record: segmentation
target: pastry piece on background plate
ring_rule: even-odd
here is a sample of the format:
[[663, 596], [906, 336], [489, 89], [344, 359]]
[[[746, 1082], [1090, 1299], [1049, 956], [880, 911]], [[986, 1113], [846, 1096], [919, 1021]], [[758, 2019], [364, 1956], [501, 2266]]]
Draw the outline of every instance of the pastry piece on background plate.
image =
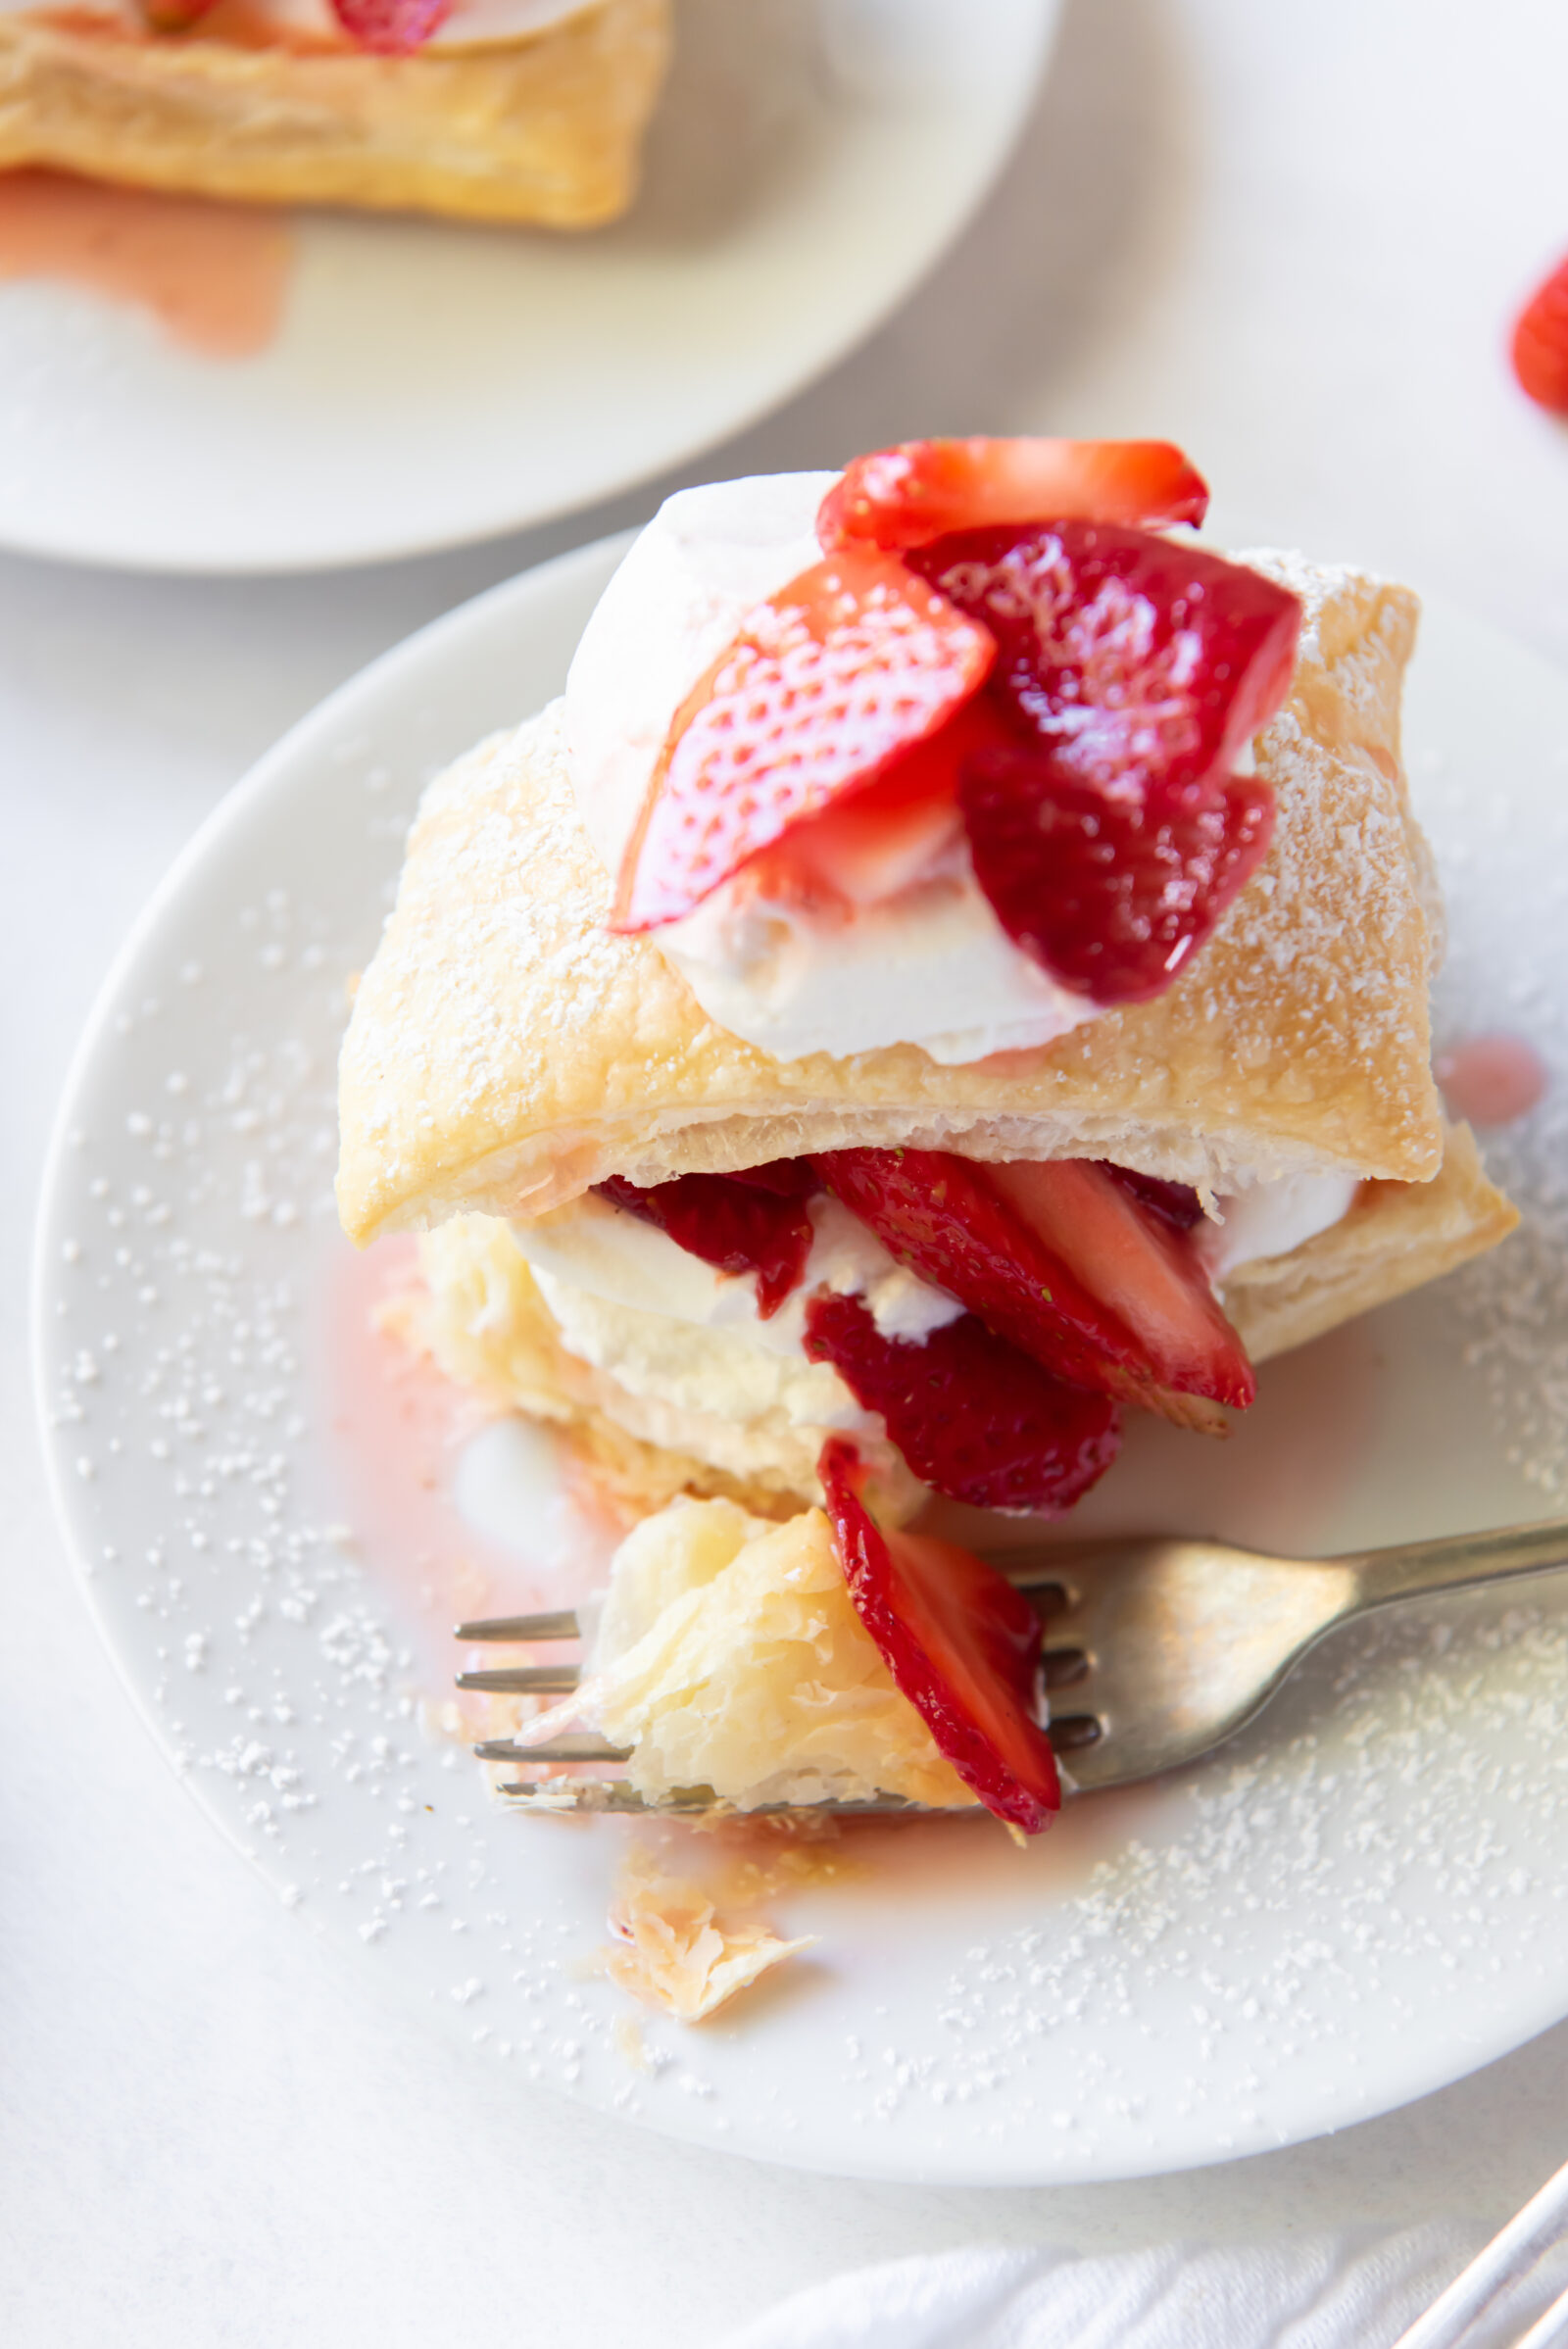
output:
[[1058, 1515], [1108, 1467], [1129, 1406], [1215, 1434], [1252, 1397], [1253, 1363], [1446, 1270], [1512, 1228], [1464, 1130], [1446, 1127], [1431, 1070], [1428, 997], [1442, 911], [1399, 764], [1399, 697], [1417, 611], [1405, 589], [1287, 555], [1222, 560], [1172, 533], [1202, 514], [1202, 482], [1164, 444], [921, 443], [829, 473], [722, 484], [672, 498], [630, 552], [586, 628], [564, 701], [461, 759], [425, 796], [388, 929], [359, 990], [342, 1060], [340, 1211], [353, 1238], [425, 1229], [419, 1335], [451, 1374], [572, 1430], [624, 1504], [657, 1507], [676, 1490], [728, 1495], [768, 1516], [822, 1496], [817, 1454], [833, 1436], [857, 1445], [890, 1523], [933, 1491], [984, 1506]]
[[0, 7], [0, 168], [40, 165], [135, 186], [237, 199], [419, 211], [483, 220], [587, 227], [617, 218], [635, 194], [641, 138], [665, 74], [669, 51], [669, 0], [89, 0], [81, 8]]

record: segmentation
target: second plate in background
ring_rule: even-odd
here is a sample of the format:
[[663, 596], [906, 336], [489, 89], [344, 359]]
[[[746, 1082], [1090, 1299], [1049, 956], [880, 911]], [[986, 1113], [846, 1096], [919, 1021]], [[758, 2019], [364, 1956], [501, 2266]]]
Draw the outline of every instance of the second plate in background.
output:
[[280, 337], [257, 359], [217, 363], [165, 341], [149, 318], [63, 284], [31, 281], [0, 285], [0, 544], [27, 552], [138, 568], [258, 572], [394, 558], [523, 527], [605, 498], [743, 428], [786, 400], [877, 326], [963, 226], [1006, 158], [1032, 99], [1059, 11], [1055, 0], [680, 0], [676, 71], [650, 137], [645, 194], [625, 221], [601, 232], [564, 235], [337, 213], [301, 214], [293, 280]]

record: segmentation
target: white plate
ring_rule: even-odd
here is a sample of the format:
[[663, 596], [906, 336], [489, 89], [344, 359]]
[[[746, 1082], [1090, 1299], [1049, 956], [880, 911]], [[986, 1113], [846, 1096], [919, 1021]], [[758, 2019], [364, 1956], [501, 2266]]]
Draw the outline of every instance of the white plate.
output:
[[[648, 2025], [648, 2071], [629, 2061], [622, 1996], [583, 1968], [599, 1943], [618, 1823], [546, 1823], [490, 1811], [467, 1754], [422, 1737], [415, 1701], [445, 1684], [453, 1607], [548, 1593], [552, 1573], [485, 1558], [419, 1476], [451, 1472], [410, 1388], [396, 1443], [368, 1457], [355, 1424], [370, 1406], [365, 1278], [332, 1218], [333, 1062], [347, 977], [371, 949], [418, 785], [440, 761], [553, 692], [619, 547], [599, 545], [521, 578], [451, 615], [368, 670], [291, 734], [217, 812], [174, 870], [118, 964], [71, 1082], [40, 1237], [39, 1368], [61, 1505], [98, 1621], [152, 1730], [211, 1817], [308, 1919], [365, 1941], [366, 1974], [400, 1981], [528, 2077], [689, 2138], [832, 2171], [978, 2181], [1102, 2178], [1170, 2169], [1292, 2141], [1396, 2105], [1486, 2062], [1568, 2012], [1568, 1591], [1544, 1583], [1508, 1600], [1407, 1609], [1339, 1638], [1226, 1755], [1165, 1786], [1084, 1802], [1027, 1855], [983, 1822], [873, 1830], [857, 1879], [780, 1900], [780, 1923], [821, 1935], [816, 1952], [702, 2031]], [[1478, 1268], [1269, 1369], [1252, 1419], [1223, 1452], [1150, 1423], [1082, 1522], [1170, 1524], [1310, 1550], [1546, 1514], [1568, 1470], [1568, 1213], [1561, 1093], [1493, 1152], [1532, 1210], [1532, 1233]], [[1435, 612], [1409, 710], [1412, 767], [1449, 882], [1456, 944], [1442, 1013], [1449, 1031], [1523, 1025], [1564, 1073], [1565, 682], [1471, 621]], [[505, 1464], [492, 1435], [465, 1458], [474, 1489]]]
[[0, 284], [0, 542], [29, 552], [140, 568], [259, 571], [382, 559], [486, 537], [582, 507], [675, 465], [771, 411], [873, 329], [944, 250], [987, 192], [1030, 105], [1058, 13], [1054, 0], [681, 0], [676, 73], [651, 136], [647, 187], [629, 220], [602, 233], [565, 236], [328, 213], [304, 215], [285, 324], [274, 346], [251, 362], [213, 362], [166, 343], [146, 316], [60, 284]]

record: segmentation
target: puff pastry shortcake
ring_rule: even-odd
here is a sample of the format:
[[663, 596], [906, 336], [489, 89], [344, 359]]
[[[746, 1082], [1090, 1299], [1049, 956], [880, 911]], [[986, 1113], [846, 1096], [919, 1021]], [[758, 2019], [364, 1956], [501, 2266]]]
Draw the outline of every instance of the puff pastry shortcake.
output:
[[588, 227], [616, 218], [635, 192], [642, 133], [662, 86], [669, 55], [669, 0], [218, 0], [209, 8], [129, 0], [85, 0], [83, 6], [0, 8], [0, 168], [42, 165], [137, 186], [237, 199], [422, 211], [479, 220]]
[[[340, 1212], [353, 1238], [422, 1231], [417, 1335], [452, 1376], [566, 1428], [632, 1514], [700, 1494], [776, 1519], [824, 1502], [858, 1607], [898, 1683], [977, 1798], [1028, 1830], [1050, 1810], [1040, 1737], [991, 1723], [981, 1760], [936, 1726], [955, 1686], [1023, 1688], [996, 1659], [1028, 1637], [953, 1560], [900, 1531], [930, 1492], [1006, 1511], [1061, 1512], [1109, 1467], [1128, 1408], [1215, 1434], [1253, 1396], [1253, 1364], [1439, 1274], [1502, 1238], [1515, 1222], [1464, 1129], [1446, 1125], [1432, 1075], [1427, 991], [1441, 950], [1442, 906], [1399, 765], [1399, 698], [1417, 609], [1402, 587], [1278, 554], [1219, 558], [1179, 535], [1207, 500], [1193, 468], [1166, 444], [919, 443], [824, 474], [724, 484], [673, 498], [632, 550], [584, 633], [564, 701], [470, 753], [425, 795], [385, 936], [358, 991], [341, 1067]], [[926, 1703], [905, 1635], [917, 1618], [938, 1694]]]

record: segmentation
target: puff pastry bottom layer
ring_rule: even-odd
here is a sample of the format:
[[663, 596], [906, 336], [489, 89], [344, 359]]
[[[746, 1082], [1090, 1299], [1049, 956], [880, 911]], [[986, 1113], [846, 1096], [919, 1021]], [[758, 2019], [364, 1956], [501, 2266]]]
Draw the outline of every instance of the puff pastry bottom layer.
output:
[[0, 167], [46, 166], [139, 186], [229, 198], [419, 211], [483, 220], [587, 227], [617, 218], [635, 194], [641, 136], [664, 77], [670, 47], [668, 0], [608, 0], [523, 42], [397, 57], [242, 45], [215, 38], [144, 38], [87, 27], [81, 20], [0, 16]]

